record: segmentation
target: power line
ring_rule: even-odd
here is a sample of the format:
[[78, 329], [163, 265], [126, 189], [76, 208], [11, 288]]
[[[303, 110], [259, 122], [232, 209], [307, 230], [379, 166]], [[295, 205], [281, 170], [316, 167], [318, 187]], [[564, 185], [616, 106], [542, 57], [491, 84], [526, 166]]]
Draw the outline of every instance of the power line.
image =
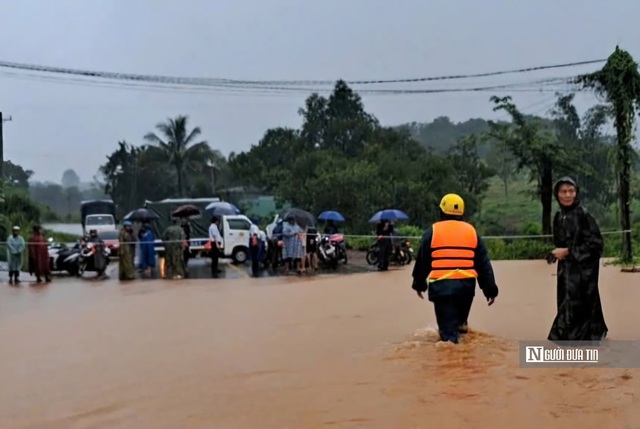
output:
[[[209, 93], [246, 95], [308, 94], [312, 92], [324, 93], [331, 92], [332, 88], [317, 88], [262, 86], [251, 85], [239, 86], [230, 86], [225, 84], [196, 86], [184, 86], [172, 84], [161, 84], [142, 81], [134, 82], [101, 80], [68, 76], [56, 76], [4, 71], [0, 71], [0, 76], [22, 80], [33, 80], [83, 86], [91, 86], [159, 92], [200, 94]], [[494, 92], [555, 92], [559, 88], [553, 88], [554, 85], [569, 85], [574, 77], [561, 77], [511, 83], [481, 86], [445, 88], [401, 89], [354, 89], [359, 93], [369, 95], [396, 95], [483, 92], [489, 91]]]
[[[265, 86], [272, 85], [290, 86], [295, 85], [333, 85], [336, 80], [240, 80], [224, 78], [201, 78], [170, 76], [107, 72], [103, 71], [95, 71], [11, 62], [7, 61], [0, 61], [0, 68], [5, 68], [36, 72], [71, 75], [95, 78], [118, 80], [126, 80], [138, 82], [146, 82], [195, 86], [205, 86], [220, 85], [233, 86], [238, 85], [242, 86], [251, 85]], [[359, 85], [393, 83], [410, 83], [445, 80], [464, 79], [523, 73], [534, 71], [572, 67], [605, 62], [606, 59], [591, 60], [539, 66], [507, 70], [478, 73], [414, 78], [363, 80], [347, 81], [351, 85]]]

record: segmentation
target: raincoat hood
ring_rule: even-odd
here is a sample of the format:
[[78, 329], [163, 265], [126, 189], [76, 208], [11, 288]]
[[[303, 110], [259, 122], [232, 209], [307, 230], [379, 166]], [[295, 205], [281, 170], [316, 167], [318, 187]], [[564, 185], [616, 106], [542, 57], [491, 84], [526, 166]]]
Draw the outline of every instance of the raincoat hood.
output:
[[[579, 195], [580, 190], [575, 180], [570, 177], [566, 176], [561, 178], [554, 184], [553, 191], [554, 196], [556, 200], [562, 209], [572, 209], [576, 207], [580, 204]], [[558, 196], [560, 186], [564, 184], [568, 184], [574, 186], [576, 189], [576, 196], [573, 204], [569, 207], [564, 207], [560, 202]]]

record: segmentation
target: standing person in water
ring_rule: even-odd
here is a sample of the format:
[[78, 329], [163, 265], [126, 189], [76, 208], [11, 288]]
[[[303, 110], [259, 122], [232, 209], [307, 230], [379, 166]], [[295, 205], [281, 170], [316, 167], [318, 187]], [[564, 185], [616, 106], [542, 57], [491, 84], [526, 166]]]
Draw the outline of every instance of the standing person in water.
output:
[[51, 282], [51, 276], [49, 264], [48, 244], [43, 234], [43, 228], [36, 224], [33, 228], [33, 233], [28, 240], [29, 272], [31, 275], [35, 275], [38, 283], [42, 283], [42, 276], [46, 282]]
[[119, 265], [119, 280], [124, 281], [136, 279], [135, 263], [134, 265], [135, 256], [136, 240], [134, 235], [132, 222], [124, 220], [122, 228], [119, 234], [119, 249], [118, 253]]
[[18, 285], [20, 282], [19, 277], [23, 264], [23, 255], [26, 245], [24, 238], [20, 235], [20, 226], [13, 226], [12, 235], [7, 238], [7, 256], [9, 275], [9, 284], [13, 284]]
[[551, 252], [549, 262], [558, 262], [557, 273], [557, 314], [547, 338], [552, 341], [600, 341], [606, 337], [608, 330], [604, 317], [598, 288], [600, 260], [603, 252], [603, 239], [596, 220], [579, 202], [579, 188], [575, 181], [568, 177], [562, 177], [554, 186], [554, 194], [560, 207], [553, 220], [553, 240], [556, 248]]
[[458, 194], [448, 194], [443, 197], [440, 204], [441, 219], [425, 232], [414, 266], [412, 287], [421, 299], [428, 289], [428, 297], [433, 303], [441, 341], [458, 343], [460, 335], [468, 331], [468, 318], [475, 294], [476, 279], [489, 305], [492, 305], [499, 292], [486, 248], [472, 225], [463, 221], [464, 201]]

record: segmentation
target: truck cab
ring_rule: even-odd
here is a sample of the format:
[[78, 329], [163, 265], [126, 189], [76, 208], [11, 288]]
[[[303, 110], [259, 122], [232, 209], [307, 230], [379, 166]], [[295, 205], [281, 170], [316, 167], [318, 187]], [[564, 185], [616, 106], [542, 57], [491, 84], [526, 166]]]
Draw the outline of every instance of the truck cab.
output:
[[223, 238], [223, 254], [225, 258], [230, 258], [236, 263], [241, 264], [246, 262], [248, 258], [248, 252], [249, 232], [253, 222], [245, 215], [228, 215], [221, 218], [221, 234]]
[[117, 231], [115, 219], [111, 214], [92, 214], [85, 217], [85, 229], [87, 232], [95, 229], [98, 233], [106, 231]]
[[80, 206], [81, 214], [81, 221], [83, 232], [86, 235], [90, 230], [94, 229], [98, 231], [113, 231], [117, 230], [116, 205], [112, 200], [87, 200], [81, 202]]

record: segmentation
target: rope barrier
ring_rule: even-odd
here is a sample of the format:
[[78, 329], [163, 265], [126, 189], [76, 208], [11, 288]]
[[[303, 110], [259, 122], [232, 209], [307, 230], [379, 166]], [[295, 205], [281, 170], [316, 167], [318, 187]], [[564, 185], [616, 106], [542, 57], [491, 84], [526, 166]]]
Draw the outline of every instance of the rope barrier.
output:
[[[503, 239], [507, 240], [512, 239], [529, 239], [552, 238], [552, 235], [508, 235], [504, 236], [478, 236], [484, 240], [488, 240]], [[340, 234], [345, 238], [368, 238], [372, 240], [377, 240], [378, 236], [369, 234], [370, 235], [346, 234]], [[383, 238], [398, 240], [404, 239], [409, 240], [413, 239], [417, 240], [421, 240], [423, 236], [384, 236]], [[160, 240], [158, 239], [153, 242], [155, 246], [172, 243], [184, 243], [184, 240]], [[203, 244], [210, 240], [206, 237], [190, 239], [191, 245], [197, 245], [201, 243]], [[627, 233], [631, 233], [631, 230], [621, 230], [617, 231], [604, 231], [600, 233], [603, 235], [611, 235]], [[119, 242], [119, 245], [132, 244], [136, 245], [141, 243], [138, 241], [134, 241], [132, 242]], [[50, 242], [42, 243], [33, 243], [25, 242], [25, 244], [51, 244]], [[6, 245], [8, 241], [0, 241], [0, 245]], [[63, 243], [53, 242], [56, 244], [64, 244], [68, 245], [76, 243]], [[249, 234], [247, 231], [247, 241], [249, 238]], [[321, 236], [327, 234], [320, 234]], [[306, 233], [300, 233], [303, 235]]]

